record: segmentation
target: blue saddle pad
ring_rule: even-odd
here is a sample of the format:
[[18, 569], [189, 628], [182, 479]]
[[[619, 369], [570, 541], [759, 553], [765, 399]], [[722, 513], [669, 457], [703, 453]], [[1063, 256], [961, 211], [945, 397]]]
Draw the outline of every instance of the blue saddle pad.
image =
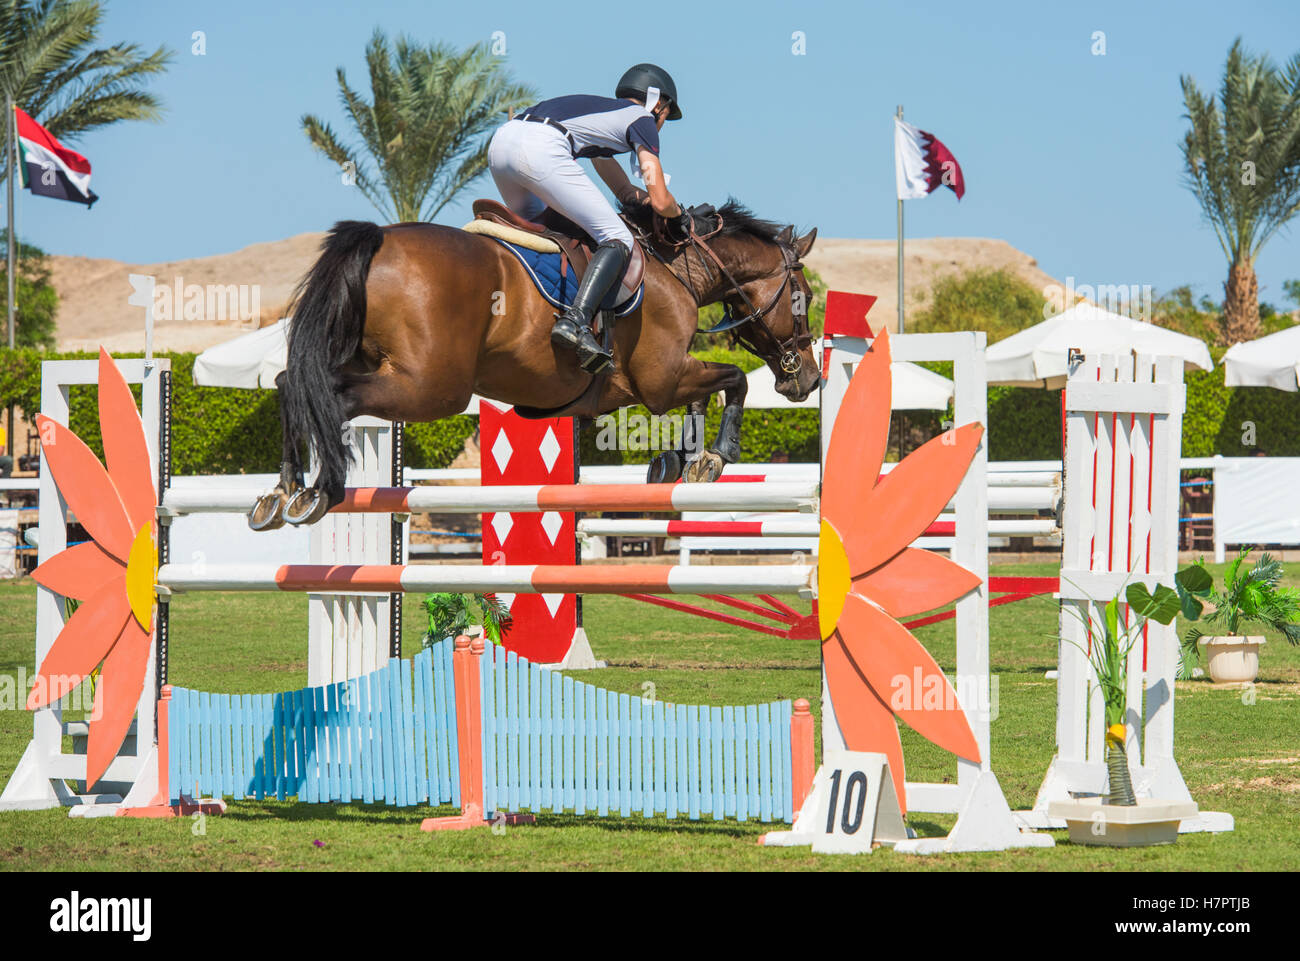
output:
[[[538, 290], [551, 305], [561, 310], [570, 306], [578, 288], [577, 276], [571, 263], [566, 260], [564, 276], [560, 276], [561, 255], [557, 253], [542, 253], [493, 237], [504, 246], [518, 259], [530, 276]], [[612, 305], [607, 301], [602, 306], [606, 309], [613, 308], [615, 316], [623, 316], [633, 311], [640, 305], [644, 290], [644, 281], [634, 293], [621, 304]], [[620, 293], [617, 288], [609, 295], [615, 299]]]

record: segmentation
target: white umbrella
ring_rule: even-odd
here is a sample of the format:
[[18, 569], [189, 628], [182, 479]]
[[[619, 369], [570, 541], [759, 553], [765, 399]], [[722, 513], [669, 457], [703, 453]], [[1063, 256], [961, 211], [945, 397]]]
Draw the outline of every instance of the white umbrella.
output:
[[[271, 326], [265, 327], [205, 350], [196, 358], [193, 370], [194, 382], [198, 386], [275, 389], [275, 378], [286, 367], [288, 319], [281, 319]], [[463, 413], [478, 415], [480, 397], [473, 394]]]
[[284, 369], [287, 355], [288, 319], [281, 319], [274, 324], [248, 333], [234, 339], [207, 349], [196, 358], [193, 371], [195, 385], [245, 388], [275, 388], [274, 378]]
[[[891, 408], [895, 410], [945, 410], [954, 395], [954, 383], [945, 377], [910, 362], [893, 362], [891, 366]], [[793, 402], [778, 393], [775, 388], [775, 377], [769, 368], [765, 366], [751, 371], [747, 376], [748, 388], [744, 407], [754, 409], [768, 409], [818, 408], [819, 404], [817, 391], [801, 402]]]
[[1108, 311], [1085, 302], [990, 346], [986, 354], [988, 383], [1055, 388], [1063, 387], [1068, 371], [1068, 356], [1070, 348], [1078, 348], [1085, 356], [1101, 354], [1127, 355], [1133, 353], [1182, 357], [1187, 366], [1212, 371], [1213, 365], [1207, 346], [1199, 339]]
[[1233, 345], [1223, 356], [1226, 386], [1259, 386], [1294, 392], [1300, 389], [1300, 324], [1256, 340]]

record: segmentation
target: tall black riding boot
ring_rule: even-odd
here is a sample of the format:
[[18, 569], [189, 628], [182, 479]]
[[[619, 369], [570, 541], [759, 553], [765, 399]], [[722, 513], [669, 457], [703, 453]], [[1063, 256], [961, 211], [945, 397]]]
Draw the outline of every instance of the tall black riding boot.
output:
[[590, 329], [592, 319], [609, 292], [620, 280], [630, 252], [621, 242], [611, 241], [600, 244], [594, 252], [571, 306], [562, 314], [558, 315], [551, 334], [552, 344], [576, 349], [579, 365], [589, 373], [600, 373], [612, 367], [612, 357], [595, 338]]

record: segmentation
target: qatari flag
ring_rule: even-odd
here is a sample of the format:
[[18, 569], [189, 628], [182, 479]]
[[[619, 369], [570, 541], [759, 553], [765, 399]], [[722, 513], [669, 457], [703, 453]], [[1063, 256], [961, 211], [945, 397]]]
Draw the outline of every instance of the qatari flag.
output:
[[90, 207], [99, 197], [90, 189], [91, 165], [84, 156], [63, 146], [45, 129], [22, 110], [14, 108], [17, 130], [23, 162], [20, 168], [23, 186], [29, 188], [33, 194], [82, 203]]
[[932, 134], [895, 117], [895, 156], [897, 191], [899, 200], [921, 198], [943, 185], [950, 186], [960, 201], [965, 191], [964, 179], [960, 166], [948, 148]]

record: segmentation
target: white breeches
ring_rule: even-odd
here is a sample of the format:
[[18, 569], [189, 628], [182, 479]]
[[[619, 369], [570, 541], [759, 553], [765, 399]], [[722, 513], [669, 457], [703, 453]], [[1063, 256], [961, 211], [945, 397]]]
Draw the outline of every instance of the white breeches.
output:
[[610, 241], [620, 241], [630, 252], [633, 241], [632, 235], [608, 201], [573, 157], [567, 137], [549, 124], [513, 120], [500, 127], [491, 139], [487, 156], [489, 168], [504, 201], [513, 212], [529, 219], [536, 218], [547, 205], [586, 230], [598, 244]]

